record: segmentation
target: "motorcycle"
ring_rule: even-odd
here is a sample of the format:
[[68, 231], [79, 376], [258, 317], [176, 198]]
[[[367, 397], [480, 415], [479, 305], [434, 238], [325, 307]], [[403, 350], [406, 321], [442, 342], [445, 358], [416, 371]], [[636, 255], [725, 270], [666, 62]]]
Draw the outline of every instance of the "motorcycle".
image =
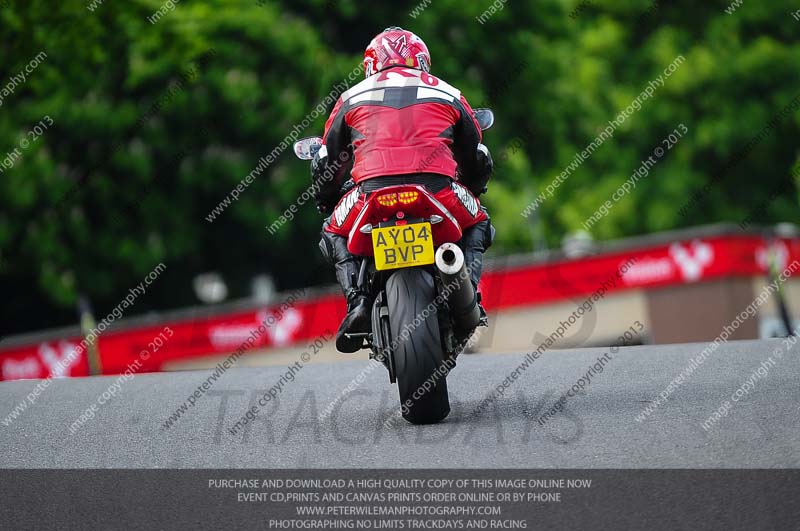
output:
[[[462, 229], [452, 214], [421, 184], [386, 186], [370, 193], [349, 235], [348, 249], [354, 255], [363, 257], [356, 284], [372, 296], [371, 332], [349, 336], [363, 338], [362, 348], [370, 348], [370, 358], [383, 362], [388, 370], [390, 383], [398, 385], [402, 416], [413, 424], [436, 423], [446, 418], [450, 411], [446, 377], [455, 365], [455, 360], [480, 322], [477, 294], [471, 283], [463, 251], [457, 244], [462, 237]], [[312, 160], [322, 144], [322, 137], [306, 137], [294, 143], [294, 152], [300, 160]], [[491, 109], [474, 109], [475, 117], [482, 130], [489, 129], [495, 121]]]

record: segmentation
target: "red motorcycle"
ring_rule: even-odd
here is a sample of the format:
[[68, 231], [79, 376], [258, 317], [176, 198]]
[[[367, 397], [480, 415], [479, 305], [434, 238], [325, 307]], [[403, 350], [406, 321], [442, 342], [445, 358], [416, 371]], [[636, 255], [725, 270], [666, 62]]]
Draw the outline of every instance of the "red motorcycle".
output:
[[[398, 384], [402, 416], [414, 424], [435, 423], [445, 418], [450, 412], [446, 378], [457, 356], [479, 323], [480, 317], [476, 294], [466, 269], [463, 250], [456, 244], [462, 238], [462, 229], [452, 214], [421, 184], [386, 186], [370, 193], [349, 235], [348, 248], [352, 254], [363, 257], [357, 282], [359, 287], [373, 296], [371, 332], [363, 334], [363, 348], [371, 349], [370, 358], [380, 360], [388, 369], [390, 382]], [[302, 160], [311, 160], [322, 145], [322, 137], [309, 137], [297, 141], [294, 145], [295, 155]], [[475, 109], [475, 116], [482, 130], [490, 128], [495, 120], [490, 109]]]

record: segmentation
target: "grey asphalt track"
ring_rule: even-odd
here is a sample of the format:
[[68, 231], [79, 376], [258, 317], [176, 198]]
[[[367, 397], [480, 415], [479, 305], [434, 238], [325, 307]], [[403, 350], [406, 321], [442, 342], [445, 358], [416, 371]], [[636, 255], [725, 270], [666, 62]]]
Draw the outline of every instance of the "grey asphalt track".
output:
[[[162, 424], [208, 378], [210, 370], [138, 375], [123, 384], [117, 396], [98, 408], [97, 415], [71, 434], [68, 426], [116, 380], [116, 376], [55, 380], [32, 405], [8, 426], [0, 425], [0, 468], [228, 468], [342, 468], [355, 467], [400, 468], [696, 468], [800, 467], [800, 342], [778, 359], [774, 355], [782, 340], [732, 342], [722, 345], [643, 422], [635, 419], [707, 344], [626, 347], [619, 350], [585, 389], [566, 401], [564, 410], [542, 426], [535, 420], [577, 382], [607, 349], [580, 349], [547, 352], [498, 398], [476, 415], [475, 408], [522, 360], [525, 353], [463, 356], [448, 379], [453, 409], [446, 422], [433, 426], [413, 426], [401, 421], [385, 426], [384, 422], [398, 407], [397, 391], [380, 366], [368, 374], [361, 385], [324, 421], [317, 417], [370, 362], [353, 361], [305, 366], [248, 425], [232, 436], [228, 431], [287, 370], [282, 367], [230, 369], [168, 430]], [[755, 388], [729, 409], [728, 414], [706, 432], [701, 426], [771, 355], [776, 363], [754, 381]], [[0, 383], [0, 414], [2, 418], [33, 389], [35, 381]]]

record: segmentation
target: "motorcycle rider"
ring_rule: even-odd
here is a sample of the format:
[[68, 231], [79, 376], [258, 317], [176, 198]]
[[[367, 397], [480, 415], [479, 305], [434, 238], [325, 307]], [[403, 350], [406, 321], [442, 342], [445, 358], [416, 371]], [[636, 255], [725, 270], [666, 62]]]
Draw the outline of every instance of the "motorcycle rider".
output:
[[[464, 231], [460, 243], [476, 291], [481, 274], [483, 253], [491, 244], [494, 232], [487, 212], [476, 197], [485, 192], [494, 165], [487, 148], [481, 144], [482, 134], [470, 105], [457, 89], [430, 74], [431, 57], [425, 43], [413, 33], [398, 27], [389, 27], [375, 37], [366, 48], [364, 56], [365, 80], [341, 94], [326, 123], [322, 146], [311, 163], [313, 186], [318, 211], [328, 216], [323, 225], [320, 248], [326, 260], [335, 267], [336, 275], [347, 301], [347, 313], [337, 333], [336, 346], [340, 352], [356, 352], [362, 347], [363, 337], [347, 337], [348, 333], [364, 333], [370, 330], [370, 300], [357, 284], [360, 259], [347, 250], [347, 238], [355, 219], [365, 203], [366, 195], [387, 186], [401, 184], [422, 184], [451, 212]], [[488, 323], [481, 306], [482, 324]]]

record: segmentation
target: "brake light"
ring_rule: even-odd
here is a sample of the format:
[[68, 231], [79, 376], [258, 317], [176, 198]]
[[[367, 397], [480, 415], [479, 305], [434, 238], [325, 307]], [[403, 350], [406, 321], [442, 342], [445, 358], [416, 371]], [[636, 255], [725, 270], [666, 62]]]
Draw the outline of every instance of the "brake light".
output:
[[419, 192], [415, 191], [406, 191], [398, 193], [398, 198], [399, 202], [406, 205], [415, 202], [419, 197]]
[[397, 202], [397, 193], [390, 193], [388, 194], [384, 194], [377, 197], [378, 203], [383, 206], [388, 207], [394, 206]]

